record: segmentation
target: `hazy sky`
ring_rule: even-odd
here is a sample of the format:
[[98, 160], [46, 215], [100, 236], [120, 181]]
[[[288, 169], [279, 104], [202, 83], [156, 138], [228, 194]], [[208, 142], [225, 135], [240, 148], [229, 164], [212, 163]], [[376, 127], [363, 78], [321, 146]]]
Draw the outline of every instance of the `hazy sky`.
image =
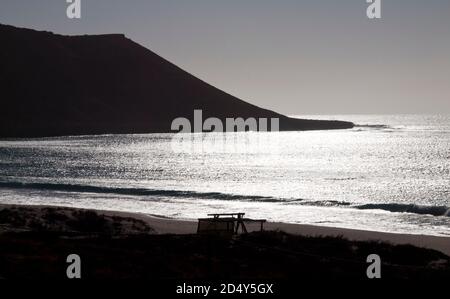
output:
[[69, 20], [66, 16], [66, 0], [0, 0], [0, 23], [68, 34], [122, 33], [197, 76], [221, 89], [252, 103], [287, 114], [368, 113], [450, 113], [450, 0], [382, 0], [382, 20], [366, 19], [366, 0], [140, 0], [82, 0], [82, 20]]

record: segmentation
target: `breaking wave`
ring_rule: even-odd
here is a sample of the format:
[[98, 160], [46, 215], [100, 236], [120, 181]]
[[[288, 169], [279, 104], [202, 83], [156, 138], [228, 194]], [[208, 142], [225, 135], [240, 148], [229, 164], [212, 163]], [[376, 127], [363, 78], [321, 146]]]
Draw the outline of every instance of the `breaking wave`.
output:
[[450, 207], [444, 206], [429, 206], [410, 204], [402, 204], [391, 203], [387, 204], [367, 204], [354, 207], [363, 210], [371, 210], [375, 209], [389, 211], [389, 212], [406, 213], [411, 213], [424, 215], [443, 216], [450, 216]]
[[56, 183], [33, 183], [11, 182], [0, 182], [0, 188], [19, 189], [28, 189], [54, 191], [89, 193], [126, 195], [135, 196], [147, 196], [177, 198], [196, 199], [221, 200], [251, 201], [258, 202], [269, 202], [289, 204], [297, 204], [306, 206], [329, 207], [343, 207], [364, 210], [381, 210], [398, 213], [410, 213], [423, 215], [444, 216], [450, 217], [450, 207], [444, 206], [429, 206], [410, 204], [384, 203], [378, 204], [374, 203], [358, 205], [350, 202], [328, 200], [319, 201], [300, 199], [286, 199], [267, 196], [247, 195], [240, 195], [215, 192], [204, 192], [177, 190], [167, 190], [139, 188], [105, 187], [101, 186], [83, 185]]
[[264, 196], [253, 196], [228, 194], [217, 192], [198, 192], [194, 191], [172, 190], [149, 189], [145, 188], [133, 188], [111, 187], [107, 187], [87, 185], [64, 184], [60, 183], [33, 183], [11, 182], [0, 182], [0, 188], [25, 189], [32, 189], [53, 191], [74, 192], [89, 193], [112, 194], [136, 196], [160, 196], [180, 198], [212, 199], [227, 200], [242, 200], [268, 202], [279, 202], [280, 199]]

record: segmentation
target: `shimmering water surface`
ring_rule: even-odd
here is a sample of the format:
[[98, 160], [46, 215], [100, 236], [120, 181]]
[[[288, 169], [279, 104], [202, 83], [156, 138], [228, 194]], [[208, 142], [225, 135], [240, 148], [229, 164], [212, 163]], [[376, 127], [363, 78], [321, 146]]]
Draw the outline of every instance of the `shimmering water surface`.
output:
[[87, 136], [0, 141], [0, 203], [64, 205], [68, 206], [138, 212], [181, 218], [203, 217], [206, 213], [244, 211], [251, 217], [280, 221], [385, 231], [440, 235], [450, 235], [450, 116], [386, 115], [342, 115], [338, 116], [306, 116], [310, 118], [351, 120], [358, 125], [353, 129], [329, 131], [205, 134], [180, 135], [166, 134]]

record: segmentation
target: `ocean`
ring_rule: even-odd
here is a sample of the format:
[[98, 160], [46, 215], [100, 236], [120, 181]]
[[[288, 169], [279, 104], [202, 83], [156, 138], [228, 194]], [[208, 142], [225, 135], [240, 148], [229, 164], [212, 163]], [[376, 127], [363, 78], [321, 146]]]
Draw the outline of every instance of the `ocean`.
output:
[[112, 135], [0, 140], [0, 203], [36, 205], [51, 205], [135, 212], [185, 219], [193, 219], [217, 212], [245, 212], [247, 217], [286, 222], [390, 232], [435, 235], [450, 235], [450, 115], [303, 115], [298, 117], [317, 119], [335, 119], [353, 121], [357, 126], [349, 130], [291, 132], [265, 132], [190, 134], [182, 137], [172, 134]]

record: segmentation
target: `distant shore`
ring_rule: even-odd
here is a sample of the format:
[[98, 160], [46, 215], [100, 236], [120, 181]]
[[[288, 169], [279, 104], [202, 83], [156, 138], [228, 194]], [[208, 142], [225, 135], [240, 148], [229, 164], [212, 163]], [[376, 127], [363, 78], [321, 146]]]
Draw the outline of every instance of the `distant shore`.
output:
[[[270, 231], [282, 231], [290, 234], [315, 237], [342, 237], [349, 240], [356, 241], [375, 241], [386, 242], [395, 245], [402, 245], [407, 244], [422, 248], [433, 249], [450, 256], [450, 237], [424, 235], [406, 234], [392, 233], [362, 230], [321, 226], [275, 222], [268, 222], [264, 225], [264, 229]], [[95, 210], [96, 214], [114, 217], [121, 217], [137, 219], [144, 222], [158, 234], [195, 234], [197, 229], [197, 220], [187, 220], [175, 219], [162, 216], [128, 212], [116, 211]], [[24, 205], [23, 207], [31, 208], [38, 211], [44, 208], [52, 207], [54, 206], [48, 206]], [[0, 209], [11, 207], [20, 207], [20, 205], [12, 205], [0, 204]], [[53, 207], [68, 210], [85, 210], [74, 208], [66, 208], [59, 206]], [[249, 225], [249, 231], [257, 230], [259, 228]]]

